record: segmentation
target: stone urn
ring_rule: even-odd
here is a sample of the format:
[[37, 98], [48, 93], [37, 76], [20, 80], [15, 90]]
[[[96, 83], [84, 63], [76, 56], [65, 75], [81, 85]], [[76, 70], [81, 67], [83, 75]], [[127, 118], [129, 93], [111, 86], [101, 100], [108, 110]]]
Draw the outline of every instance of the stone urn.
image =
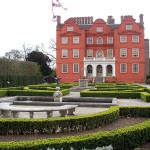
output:
[[82, 87], [87, 87], [88, 85], [88, 79], [79, 79], [79, 86]]
[[53, 95], [54, 99], [54, 102], [62, 102], [62, 97], [63, 95], [60, 91], [60, 87], [56, 87], [56, 91]]

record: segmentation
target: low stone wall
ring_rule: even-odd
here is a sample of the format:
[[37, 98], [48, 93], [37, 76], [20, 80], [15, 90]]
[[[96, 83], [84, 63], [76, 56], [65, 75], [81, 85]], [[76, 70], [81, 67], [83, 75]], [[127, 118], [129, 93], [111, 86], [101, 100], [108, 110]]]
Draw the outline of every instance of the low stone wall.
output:
[[47, 106], [53, 106], [70, 105], [77, 105], [81, 107], [105, 107], [116, 106], [117, 104], [117, 99], [115, 98], [106, 98], [104, 97], [105, 98], [91, 97], [77, 97], [79, 98], [71, 97], [64, 97], [62, 98], [62, 102], [54, 102], [54, 98], [52, 97], [41, 97], [41, 99], [40, 101], [40, 97], [34, 97], [36, 96], [30, 97], [30, 101], [27, 97], [22, 96], [24, 97], [18, 97], [18, 101], [15, 97], [15, 100], [13, 102], [14, 105], [30, 105]]

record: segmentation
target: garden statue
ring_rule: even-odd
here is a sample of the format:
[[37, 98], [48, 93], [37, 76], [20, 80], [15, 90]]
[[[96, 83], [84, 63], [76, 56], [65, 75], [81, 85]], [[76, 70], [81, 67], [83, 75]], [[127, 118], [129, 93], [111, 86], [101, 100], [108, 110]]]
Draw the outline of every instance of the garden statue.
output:
[[63, 94], [59, 91], [60, 89], [60, 87], [56, 87], [56, 91], [53, 95], [54, 99], [54, 102], [62, 102], [62, 98]]
[[57, 84], [58, 85], [60, 86], [60, 79], [62, 78], [59, 78], [55, 75], [54, 77], [55, 81]]

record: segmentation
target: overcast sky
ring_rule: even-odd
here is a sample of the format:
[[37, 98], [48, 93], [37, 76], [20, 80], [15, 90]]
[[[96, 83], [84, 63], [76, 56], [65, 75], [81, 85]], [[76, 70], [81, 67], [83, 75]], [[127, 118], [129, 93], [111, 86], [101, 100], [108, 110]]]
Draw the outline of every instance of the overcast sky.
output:
[[[47, 50], [50, 39], [55, 39], [55, 34], [56, 22], [52, 22], [51, 0], [0, 0], [0, 56], [4, 56], [4, 54], [12, 49], [22, 49], [22, 45], [24, 42], [27, 46], [30, 45], [39, 45], [43, 42]], [[144, 15], [145, 38], [150, 38], [150, 9], [149, 0], [128, 0], [124, 1], [120, 0], [103, 0], [105, 1], [99, 0], [59, 0], [68, 10], [66, 11], [60, 8], [55, 9], [55, 14], [61, 16], [63, 23], [67, 18], [72, 17], [76, 17], [93, 16], [94, 20], [98, 18], [104, 19], [104, 21], [107, 21], [107, 16], [111, 15], [115, 18], [115, 23], [120, 23], [120, 17], [123, 15], [132, 15], [139, 23], [139, 15], [142, 14]]]

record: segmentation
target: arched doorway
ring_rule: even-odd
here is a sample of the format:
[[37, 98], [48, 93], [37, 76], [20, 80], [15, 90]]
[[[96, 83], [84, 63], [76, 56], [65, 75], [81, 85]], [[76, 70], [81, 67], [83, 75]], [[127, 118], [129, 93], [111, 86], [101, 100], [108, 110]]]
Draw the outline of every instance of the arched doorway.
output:
[[92, 65], [88, 65], [87, 68], [87, 77], [92, 77], [93, 75], [93, 69]]
[[113, 69], [111, 65], [107, 65], [106, 70], [106, 76], [112, 76], [112, 69]]
[[102, 77], [103, 75], [103, 69], [101, 65], [98, 65], [96, 69], [97, 71], [97, 75], [95, 76], [99, 77]]

